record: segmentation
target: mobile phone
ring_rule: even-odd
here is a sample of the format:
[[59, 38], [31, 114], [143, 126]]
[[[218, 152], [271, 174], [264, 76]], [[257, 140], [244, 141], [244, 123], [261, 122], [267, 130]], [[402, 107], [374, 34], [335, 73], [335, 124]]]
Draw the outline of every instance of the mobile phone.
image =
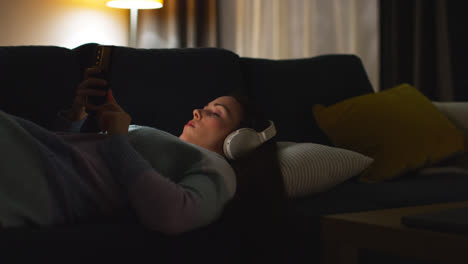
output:
[[107, 93], [103, 96], [88, 96], [88, 102], [95, 105], [100, 105], [105, 103], [107, 99], [107, 94], [110, 88], [110, 71], [112, 55], [113, 46], [98, 45], [95, 50], [94, 65], [100, 68], [101, 72], [92, 76], [98, 78], [103, 79], [107, 81], [107, 86], [101, 86], [89, 87], [96, 89], [105, 91]]

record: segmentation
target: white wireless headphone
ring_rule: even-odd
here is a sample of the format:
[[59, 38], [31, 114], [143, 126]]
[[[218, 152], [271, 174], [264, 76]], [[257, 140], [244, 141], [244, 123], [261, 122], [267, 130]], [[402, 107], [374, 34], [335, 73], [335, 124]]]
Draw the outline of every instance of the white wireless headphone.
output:
[[274, 124], [270, 119], [269, 121], [270, 125], [266, 129], [261, 132], [258, 132], [251, 128], [241, 128], [229, 134], [226, 138], [224, 142], [223, 150], [226, 157], [232, 160], [234, 160], [251, 151], [252, 151], [271, 138], [276, 135], [276, 129]]

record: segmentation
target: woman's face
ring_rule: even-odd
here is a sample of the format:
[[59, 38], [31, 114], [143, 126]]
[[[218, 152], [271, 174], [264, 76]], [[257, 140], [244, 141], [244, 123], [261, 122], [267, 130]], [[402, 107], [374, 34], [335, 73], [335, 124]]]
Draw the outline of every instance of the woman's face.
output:
[[233, 131], [239, 127], [243, 114], [243, 110], [241, 105], [234, 97], [228, 96], [222, 96], [209, 103], [201, 109], [195, 109], [193, 112], [193, 119], [188, 122], [184, 127], [183, 131], [179, 138], [183, 140], [218, 153], [223, 155], [223, 146], [225, 138]]

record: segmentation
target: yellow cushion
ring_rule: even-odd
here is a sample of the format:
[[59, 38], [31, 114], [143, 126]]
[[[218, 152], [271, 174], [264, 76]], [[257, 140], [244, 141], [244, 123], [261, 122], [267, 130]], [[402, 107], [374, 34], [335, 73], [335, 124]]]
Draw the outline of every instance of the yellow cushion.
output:
[[403, 84], [390, 89], [376, 93], [351, 98], [328, 107], [321, 105], [315, 105], [313, 110], [319, 126], [329, 138], [335, 146], [351, 150], [373, 158], [374, 162], [369, 168], [362, 173], [359, 179], [363, 182], [376, 182], [395, 178], [410, 170], [419, 168], [442, 160], [464, 150], [464, 140], [463, 135], [447, 117], [433, 105], [431, 101], [413, 87], [407, 84]]

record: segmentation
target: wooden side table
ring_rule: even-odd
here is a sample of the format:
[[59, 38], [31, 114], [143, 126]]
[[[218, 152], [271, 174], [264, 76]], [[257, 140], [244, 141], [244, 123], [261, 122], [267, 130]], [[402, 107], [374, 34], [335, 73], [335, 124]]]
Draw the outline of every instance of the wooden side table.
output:
[[459, 234], [440, 232], [418, 228], [410, 228], [401, 224], [401, 217], [407, 215], [438, 211], [451, 208], [468, 206], [468, 201], [463, 202], [448, 203], [380, 210], [364, 212], [328, 215], [321, 217], [321, 237], [323, 245], [323, 263], [341, 263], [354, 264], [358, 262], [358, 250], [362, 248], [390, 253], [396, 255], [411, 257], [423, 260], [441, 263], [468, 263], [468, 236]]

